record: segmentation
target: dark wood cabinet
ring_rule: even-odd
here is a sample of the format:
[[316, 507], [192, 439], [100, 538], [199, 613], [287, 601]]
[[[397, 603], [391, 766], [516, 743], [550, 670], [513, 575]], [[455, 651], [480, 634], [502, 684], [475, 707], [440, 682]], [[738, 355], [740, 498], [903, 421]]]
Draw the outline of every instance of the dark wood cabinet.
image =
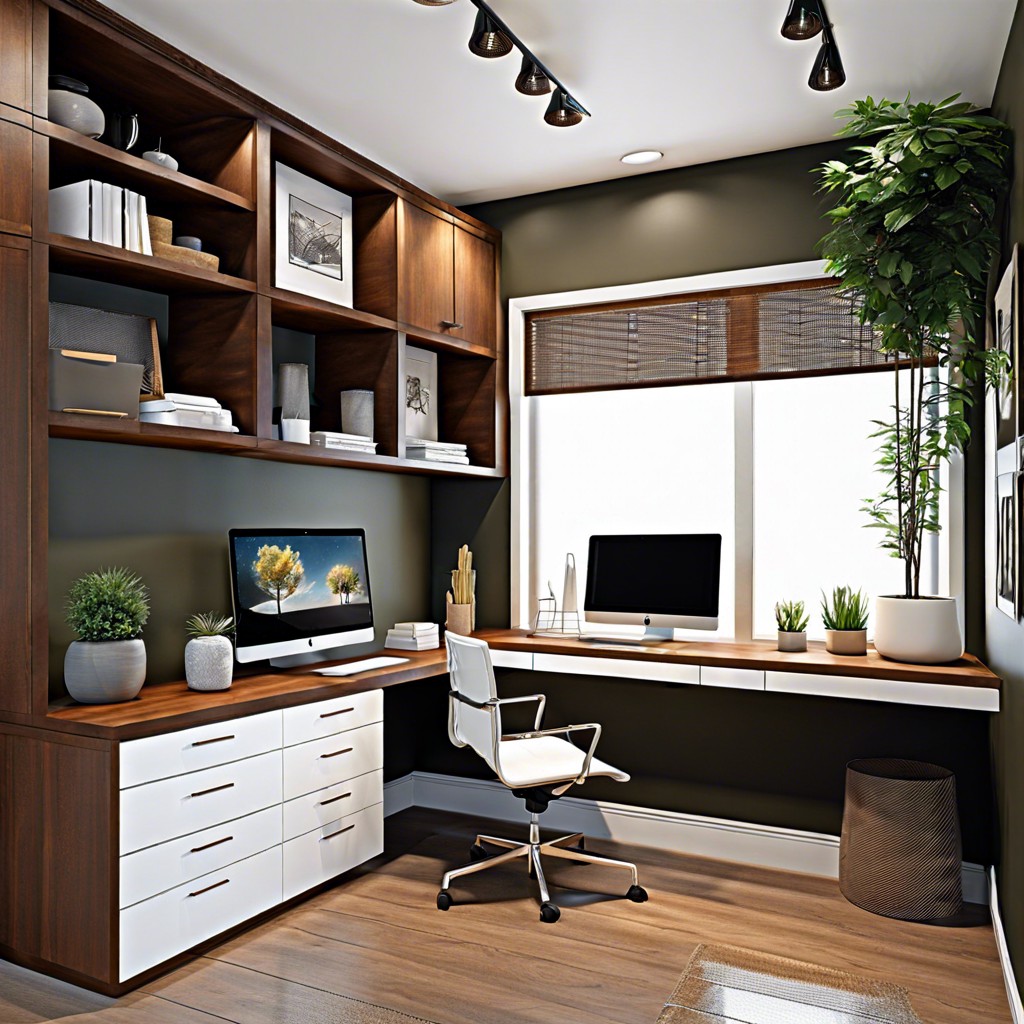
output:
[[495, 243], [456, 224], [454, 231], [455, 321], [462, 324], [462, 328], [452, 333], [493, 349], [497, 348], [497, 264]]
[[25, 111], [32, 111], [32, 84], [33, 0], [0, 0], [0, 103]]

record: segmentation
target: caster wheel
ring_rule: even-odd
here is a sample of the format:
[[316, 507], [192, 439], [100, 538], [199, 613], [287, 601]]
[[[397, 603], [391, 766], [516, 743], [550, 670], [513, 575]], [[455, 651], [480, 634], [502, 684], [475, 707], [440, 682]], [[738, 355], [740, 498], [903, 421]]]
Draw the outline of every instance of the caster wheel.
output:
[[469, 855], [471, 861], [475, 862], [487, 859], [489, 855], [484, 847], [475, 843], [470, 848]]
[[449, 894], [446, 890], [442, 890], [437, 894], [436, 904], [438, 909], [442, 911], [447, 911], [452, 905], [452, 900]]
[[557, 922], [560, 916], [560, 909], [553, 903], [548, 902], [542, 904], [540, 910], [540, 920], [545, 923], [553, 923]]
[[633, 902], [640, 903], [648, 901], [649, 897], [647, 891], [642, 887], [638, 885], [632, 885], [626, 893], [626, 898]]

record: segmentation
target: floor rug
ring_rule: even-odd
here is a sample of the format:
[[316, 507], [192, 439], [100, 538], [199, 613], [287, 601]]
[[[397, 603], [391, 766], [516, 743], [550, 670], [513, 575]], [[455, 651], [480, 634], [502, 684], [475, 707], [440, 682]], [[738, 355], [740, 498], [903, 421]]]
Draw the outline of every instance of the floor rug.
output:
[[920, 1024], [904, 988], [804, 962], [786, 959], [735, 947], [699, 944], [658, 1019], [658, 1024]]

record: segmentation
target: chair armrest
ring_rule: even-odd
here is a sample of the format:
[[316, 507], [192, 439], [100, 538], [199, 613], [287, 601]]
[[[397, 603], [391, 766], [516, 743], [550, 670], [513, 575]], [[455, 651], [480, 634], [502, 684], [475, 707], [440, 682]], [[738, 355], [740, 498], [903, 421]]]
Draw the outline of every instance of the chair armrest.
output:
[[534, 694], [519, 697], [499, 698], [494, 698], [488, 702], [488, 704], [499, 708], [505, 705], [522, 703], [534, 701], [539, 703], [534, 724], [534, 729], [539, 731], [545, 710], [546, 700], [545, 694]]
[[566, 734], [579, 731], [592, 730], [594, 735], [586, 754], [580, 773], [575, 780], [580, 785], [586, 780], [597, 744], [600, 738], [602, 729], [601, 724], [595, 723], [570, 725], [562, 727], [530, 731], [532, 732], [502, 735], [501, 740], [527, 739], [550, 735]]

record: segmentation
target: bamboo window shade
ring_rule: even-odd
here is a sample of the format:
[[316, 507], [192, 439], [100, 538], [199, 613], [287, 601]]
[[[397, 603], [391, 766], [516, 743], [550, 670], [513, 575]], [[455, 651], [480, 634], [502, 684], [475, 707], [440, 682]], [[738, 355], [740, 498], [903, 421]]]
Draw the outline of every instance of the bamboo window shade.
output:
[[876, 332], [859, 321], [857, 296], [841, 292], [830, 279], [700, 293], [631, 303], [533, 312], [526, 316], [526, 395], [531, 395], [779, 377], [806, 376], [886, 368], [892, 364], [878, 348]]

